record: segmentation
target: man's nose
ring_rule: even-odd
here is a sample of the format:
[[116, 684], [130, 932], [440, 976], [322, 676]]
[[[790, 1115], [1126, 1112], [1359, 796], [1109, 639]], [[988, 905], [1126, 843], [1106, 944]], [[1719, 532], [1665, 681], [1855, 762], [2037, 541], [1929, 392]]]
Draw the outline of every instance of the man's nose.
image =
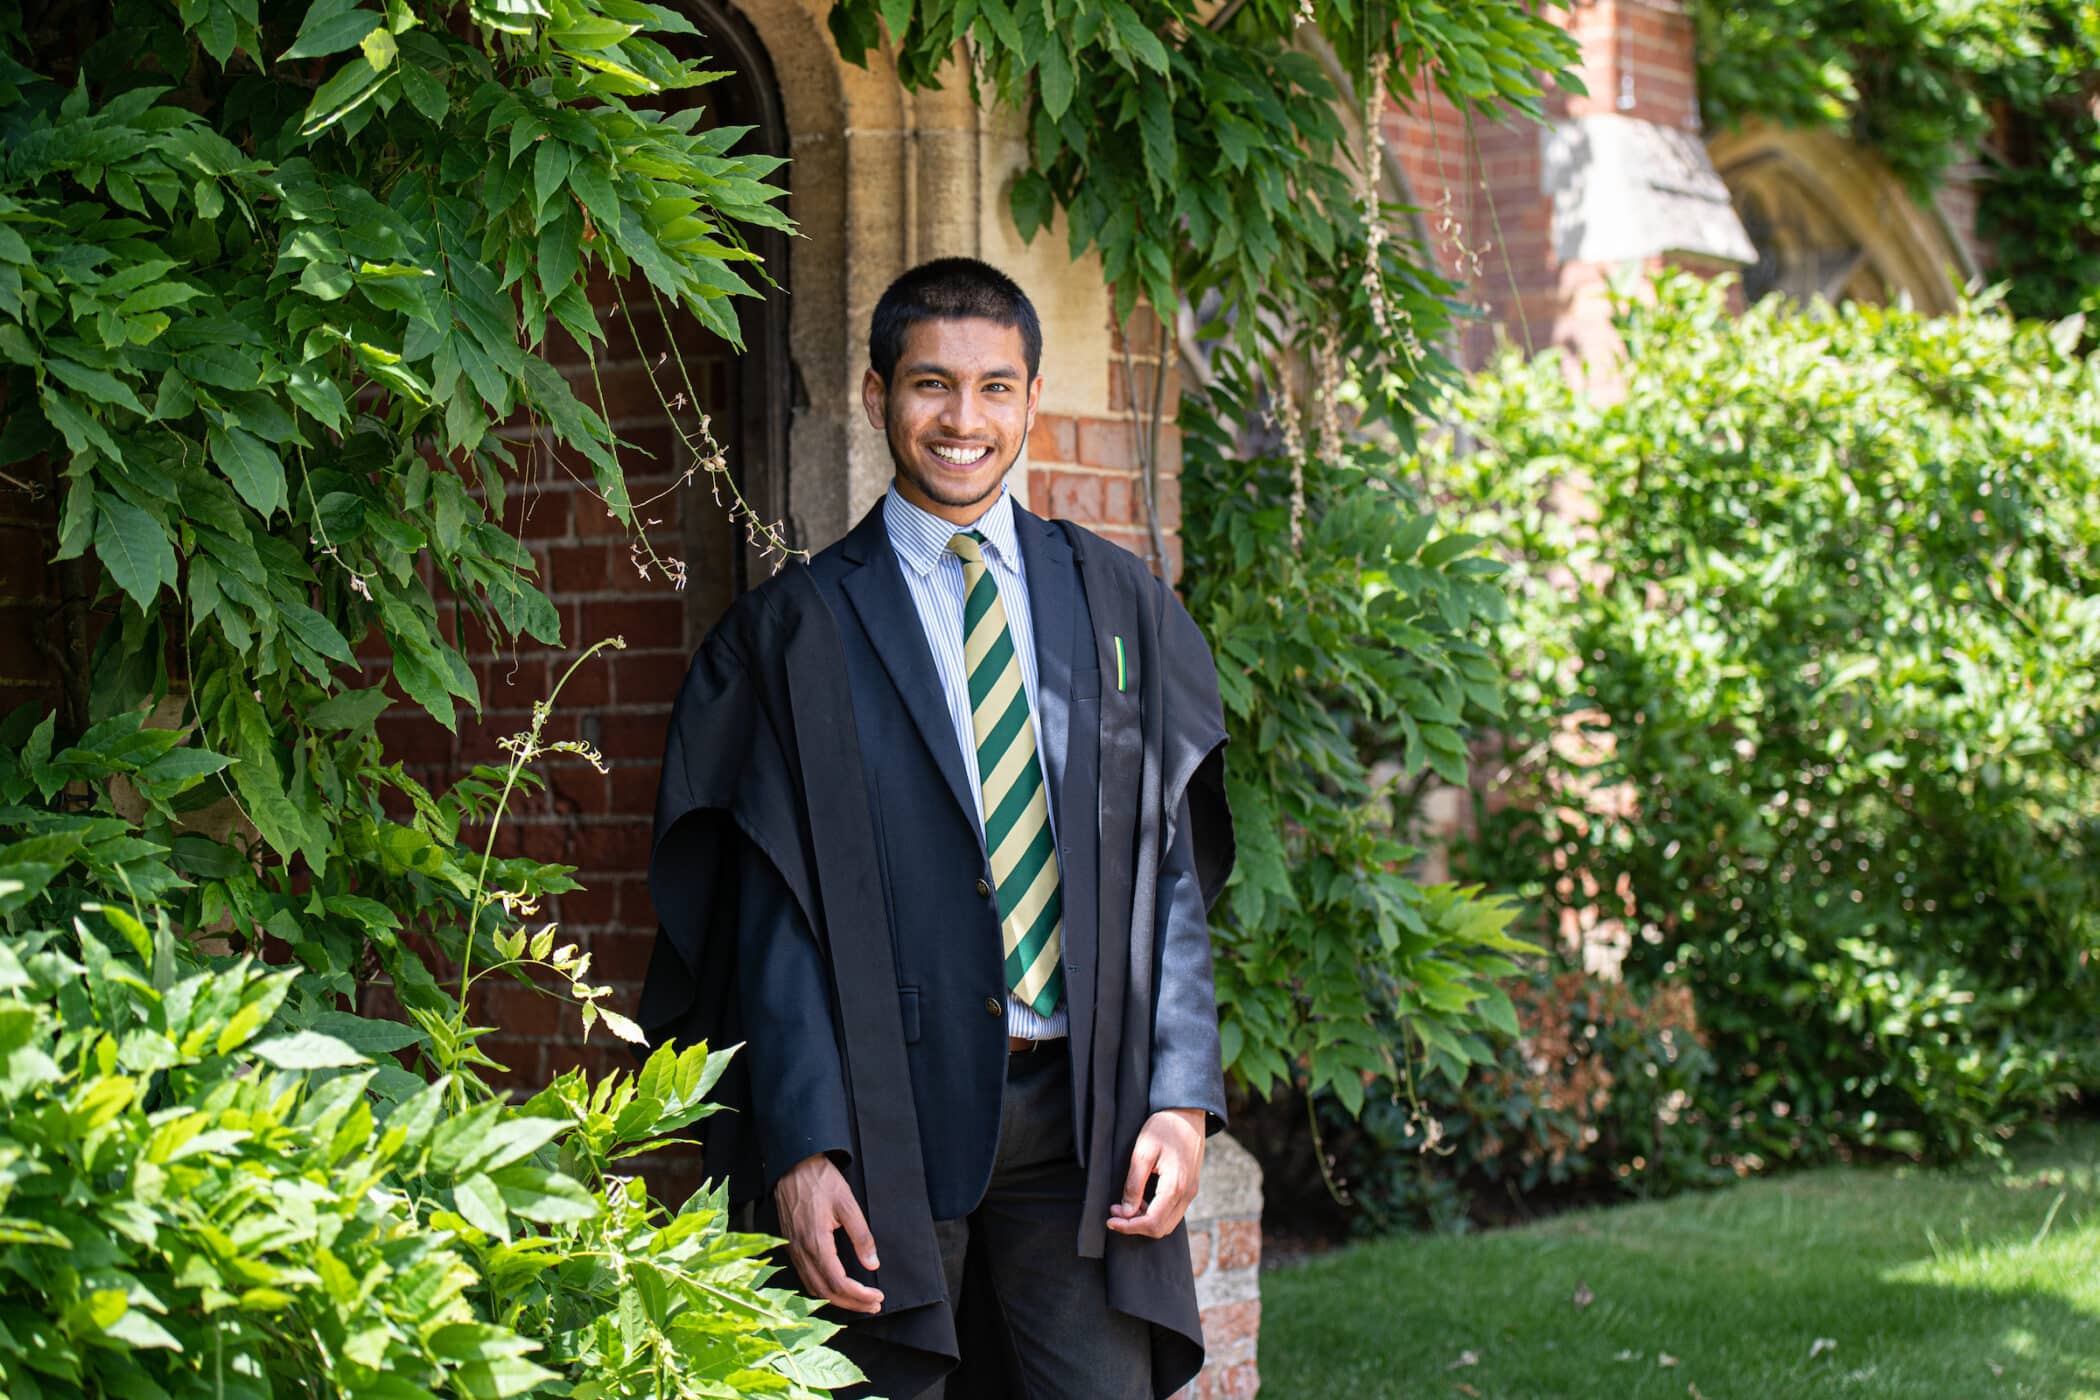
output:
[[971, 387], [959, 387], [946, 400], [941, 420], [943, 430], [957, 436], [971, 436], [982, 430], [984, 415], [983, 395]]

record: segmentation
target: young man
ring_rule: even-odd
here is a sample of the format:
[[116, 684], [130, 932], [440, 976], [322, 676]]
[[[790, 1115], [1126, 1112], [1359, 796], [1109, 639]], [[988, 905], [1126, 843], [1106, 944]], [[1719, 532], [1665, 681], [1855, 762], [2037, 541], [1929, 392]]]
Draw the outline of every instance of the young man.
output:
[[1201, 1366], [1201, 1337], [1182, 1217], [1196, 1190], [1205, 1137], [1225, 1111], [1205, 914], [1232, 863], [1218, 694], [1209, 650], [1175, 596], [1125, 550], [1020, 509], [1003, 484], [1026, 441], [1041, 391], [1039, 320], [1022, 290], [984, 263], [947, 258], [907, 271], [874, 310], [862, 404], [895, 461], [890, 492], [844, 540], [741, 598], [696, 656], [667, 738], [649, 886], [662, 924], [641, 1007], [651, 1039], [747, 1044], [707, 1138], [707, 1168], [770, 1213], [804, 1286], [849, 1317], [839, 1341], [881, 1395], [1116, 1400], [1170, 1395]]

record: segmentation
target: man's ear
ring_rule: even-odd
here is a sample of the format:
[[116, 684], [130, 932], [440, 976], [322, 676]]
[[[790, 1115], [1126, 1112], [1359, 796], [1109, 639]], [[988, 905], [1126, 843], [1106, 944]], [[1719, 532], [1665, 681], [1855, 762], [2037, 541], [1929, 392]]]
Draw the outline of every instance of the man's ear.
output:
[[1040, 397], [1044, 382], [1043, 377], [1038, 373], [1031, 381], [1028, 390], [1026, 420], [1024, 432], [1031, 432], [1037, 414]]
[[[868, 421], [873, 428], [882, 429], [886, 427], [886, 411], [887, 389], [884, 379], [871, 367], [864, 372], [863, 387], [863, 406]], [[1031, 410], [1034, 401], [1031, 396]]]

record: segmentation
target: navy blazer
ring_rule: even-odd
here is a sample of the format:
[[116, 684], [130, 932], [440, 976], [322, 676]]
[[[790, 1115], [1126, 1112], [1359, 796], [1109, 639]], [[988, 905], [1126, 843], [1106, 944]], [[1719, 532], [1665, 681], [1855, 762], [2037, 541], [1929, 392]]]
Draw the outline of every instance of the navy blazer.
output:
[[[996, 899], [967, 776], [929, 647], [878, 506], [846, 538], [812, 560], [810, 573], [835, 620], [842, 641], [898, 982], [896, 989], [933, 1219], [957, 1218], [975, 1208], [991, 1176], [1006, 1066], [1005, 987]], [[1098, 913], [1094, 882], [1095, 842], [1073, 838], [1068, 812], [1092, 820], [1100, 783], [1128, 783], [1136, 803], [1137, 773], [1101, 773], [1099, 733], [1102, 678], [1087, 600], [1063, 530], [1016, 507], [1016, 533], [1029, 590], [1037, 653], [1039, 742], [1058, 837], [1064, 913], [1063, 949], [1077, 1124], [1085, 1126]], [[840, 1062], [826, 968], [815, 937], [766, 856], [749, 849], [740, 880], [739, 973], [753, 1105], [766, 1185], [817, 1151], [847, 1155], [852, 1143], [846, 1088], [854, 1067]], [[1224, 1110], [1207, 928], [1184, 812], [1158, 877], [1158, 995], [1153, 1021], [1151, 1108], [1197, 1107], [1221, 1121]], [[1076, 1135], [1082, 1160], [1089, 1146], [1084, 1126]]]

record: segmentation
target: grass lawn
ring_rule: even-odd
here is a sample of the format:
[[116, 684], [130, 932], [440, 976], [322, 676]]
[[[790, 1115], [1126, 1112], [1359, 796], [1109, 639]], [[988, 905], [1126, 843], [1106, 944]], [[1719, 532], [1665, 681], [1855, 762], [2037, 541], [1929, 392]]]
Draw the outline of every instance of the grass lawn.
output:
[[1667, 1201], [1572, 1213], [1532, 1226], [1475, 1236], [1393, 1236], [1264, 1274], [1260, 1361], [1265, 1398], [1335, 1397], [1703, 1397], [1714, 1400], [1833, 1395], [1869, 1397], [2100, 1397], [2100, 1125], [2078, 1124], [2058, 1143], [2020, 1152], [2017, 1170], [1825, 1169]]

